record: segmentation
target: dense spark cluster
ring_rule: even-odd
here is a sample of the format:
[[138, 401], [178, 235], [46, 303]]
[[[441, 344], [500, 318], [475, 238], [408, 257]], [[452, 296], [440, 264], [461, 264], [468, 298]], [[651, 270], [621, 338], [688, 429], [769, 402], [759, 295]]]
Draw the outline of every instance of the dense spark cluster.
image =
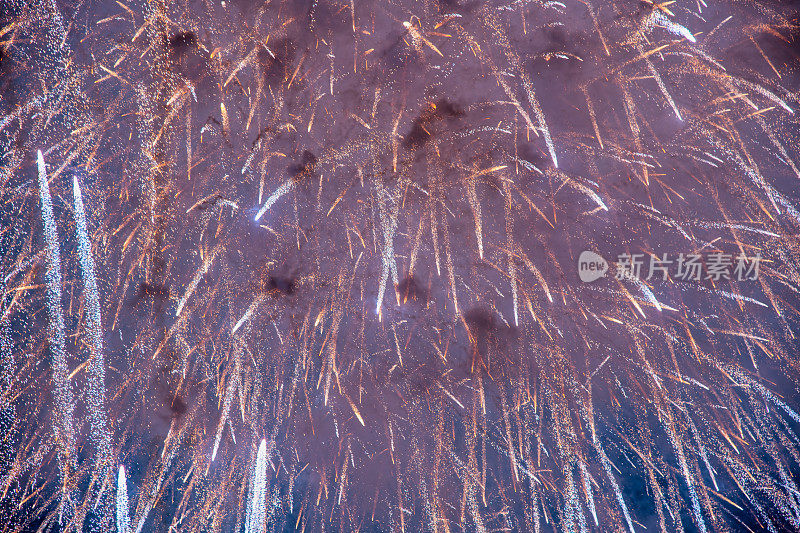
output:
[[[800, 201], [798, 5], [778, 0], [497, 0], [227, 0], [179, 1], [4, 0], [0, 6], [0, 531], [546, 531], [800, 531], [800, 350]], [[611, 261], [607, 275], [588, 283], [578, 276], [578, 259], [586, 250]], [[663, 266], [692, 254], [705, 274], [688, 281]], [[656, 276], [624, 276], [623, 256], [664, 267]], [[730, 273], [719, 273], [721, 257], [730, 261]]]

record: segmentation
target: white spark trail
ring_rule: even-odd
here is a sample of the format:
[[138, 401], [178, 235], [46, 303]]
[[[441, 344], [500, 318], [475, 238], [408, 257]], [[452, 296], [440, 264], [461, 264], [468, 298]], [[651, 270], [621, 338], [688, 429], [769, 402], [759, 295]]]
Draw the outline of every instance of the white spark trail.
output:
[[264, 533], [265, 529], [266, 501], [266, 484], [267, 460], [267, 448], [266, 439], [262, 438], [257, 454], [256, 462], [247, 510], [245, 525], [245, 533]]
[[105, 400], [105, 375], [102, 327], [99, 298], [93, 258], [87, 228], [85, 212], [78, 177], [74, 175], [73, 182], [74, 208], [75, 212], [79, 262], [84, 286], [84, 298], [88, 322], [88, 331], [91, 341], [91, 361], [88, 367], [88, 389], [87, 400], [93, 437], [98, 448], [96, 461], [104, 476], [110, 468], [111, 446], [111, 439], [108, 427]]
[[599, 207], [605, 211], [609, 211], [609, 209], [597, 193], [587, 186], [583, 184], [568, 178], [568, 184], [575, 189], [588, 195]]
[[379, 207], [380, 222], [384, 240], [384, 244], [381, 256], [382, 264], [381, 278], [376, 306], [376, 314], [380, 315], [389, 275], [391, 273], [394, 284], [398, 285], [398, 276], [394, 248], [394, 237], [397, 229], [399, 208], [396, 189], [389, 193], [378, 179], [376, 184]]
[[203, 263], [196, 273], [178, 304], [175, 314], [176, 317], [180, 315], [186, 303], [191, 296], [203, 277], [208, 271], [215, 258], [216, 253], [216, 249], [212, 253]]
[[681, 36], [693, 43], [697, 43], [696, 39], [690, 31], [685, 27], [670, 20], [660, 11], [655, 10], [650, 20], [650, 25], [655, 25], [663, 27], [673, 34]]
[[662, 312], [662, 306], [648, 286], [638, 279], [635, 278], [632, 280], [636, 286], [637, 285], [648, 300], [659, 312]]
[[232, 330], [232, 335], [235, 335], [238, 330], [249, 320], [255, 310], [258, 306], [263, 300], [263, 298], [256, 298], [251, 304], [245, 313], [235, 325]]
[[236, 360], [236, 364], [233, 376], [231, 377], [225, 392], [221, 416], [214, 442], [211, 461], [215, 460], [219, 447], [225, 423], [228, 419], [231, 404], [234, 392], [240, 383], [240, 373], [239, 360], [241, 347], [237, 347]]
[[767, 98], [781, 107], [793, 115], [795, 112], [786, 102], [771, 91], [762, 86], [740, 78], [735, 78], [735, 81], [743, 86], [756, 92]]
[[120, 464], [117, 482], [116, 503], [116, 517], [117, 533], [129, 533], [129, 507], [126, 474], [124, 466]]
[[[681, 115], [676, 103], [667, 89], [666, 85], [659, 73], [650, 59], [646, 58], [646, 63], [658, 86], [663, 95], [673, 110], [679, 120], [683, 121], [682, 115]], [[645, 52], [642, 47], [638, 47], [639, 51], [643, 56]]]
[[[51, 365], [55, 390], [55, 425], [56, 439], [60, 446], [59, 463], [62, 479], [62, 486], [66, 487], [70, 481], [69, 477], [75, 466], [73, 418], [73, 395], [69, 380], [69, 375], [65, 347], [64, 319], [61, 307], [62, 293], [62, 283], [59, 241], [53, 211], [44, 158], [40, 149], [37, 154], [38, 178], [42, 217], [47, 248], [47, 266], [46, 271], [49, 349], [52, 357]], [[62, 500], [59, 511], [59, 516], [62, 523], [70, 519], [69, 494], [62, 494]]]
[[687, 462], [683, 452], [683, 448], [678, 440], [678, 437], [670, 426], [665, 426], [677, 456], [683, 476], [686, 482], [690, 498], [695, 521], [700, 533], [706, 533], [707, 529], [703, 516], [697, 492], [694, 486], [692, 474], [689, 470]]
[[593, 517], [595, 526], [599, 525], [598, 524], [598, 520], [596, 512], [594, 500], [592, 492], [591, 483], [588, 472], [584, 463], [579, 461], [579, 465], [581, 472], [581, 476], [584, 483], [584, 488], [586, 499], [587, 506], [589, 509]]
[[593, 443], [595, 449], [598, 454], [599, 458], [614, 492], [618, 503], [622, 511], [630, 533], [635, 533], [630, 515], [622, 495], [619, 485], [614, 476], [611, 469], [611, 463], [596, 436]]
[[272, 206], [278, 200], [293, 189], [295, 182], [291, 178], [285, 182], [277, 189], [273, 193], [266, 201], [255, 217], [256, 223]]

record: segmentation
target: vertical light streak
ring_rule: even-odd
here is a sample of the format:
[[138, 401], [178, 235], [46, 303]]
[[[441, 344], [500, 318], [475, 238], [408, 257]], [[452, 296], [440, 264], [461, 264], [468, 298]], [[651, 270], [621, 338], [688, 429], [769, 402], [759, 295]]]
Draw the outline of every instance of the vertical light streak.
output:
[[[62, 283], [59, 238], [57, 232], [43, 154], [40, 149], [37, 154], [38, 178], [42, 217], [47, 248], [46, 282], [47, 286], [48, 337], [55, 397], [54, 413], [56, 438], [59, 445], [59, 466], [61, 473], [63, 491], [67, 491], [72, 473], [75, 468], [75, 440], [73, 424], [73, 395], [69, 380], [68, 366], [65, 350], [64, 318], [61, 306], [62, 294]], [[63, 523], [70, 520], [72, 511], [69, 493], [62, 493], [62, 498], [59, 508], [59, 520]]]
[[264, 533], [265, 529], [266, 507], [266, 488], [267, 452], [266, 439], [262, 438], [258, 449], [247, 508], [245, 527], [245, 533]]
[[618, 483], [612, 472], [611, 463], [601, 445], [599, 440], [595, 437], [593, 444], [609, 481], [612, 486], [616, 499], [621, 509], [630, 533], [635, 533], [629, 512], [624, 500]]
[[126, 473], [124, 465], [120, 465], [118, 473], [116, 492], [116, 519], [117, 533], [129, 533], [129, 503], [128, 498]]
[[675, 432], [671, 427], [667, 426], [666, 428], [680, 464], [681, 471], [685, 479], [690, 496], [693, 513], [697, 527], [701, 533], [705, 533], [707, 529], [702, 513], [699, 502], [696, 489], [694, 485], [693, 478], [687, 464], [682, 447]]
[[230, 381], [226, 389], [223, 403], [223, 407], [220, 420], [214, 442], [211, 461], [213, 462], [216, 458], [224, 426], [228, 418], [231, 404], [234, 392], [239, 385], [240, 378], [239, 380], [240, 373], [238, 367], [233, 370], [234, 375], [230, 377]]
[[100, 306], [94, 262], [88, 235], [85, 211], [77, 174], [73, 179], [73, 190], [79, 263], [84, 287], [84, 299], [88, 322], [88, 331], [91, 342], [91, 361], [88, 367], [87, 396], [93, 439], [98, 447], [96, 461], [97, 466], [101, 471], [101, 475], [107, 474], [110, 468], [111, 440], [107, 422], [105, 388], [105, 368], [103, 348], [103, 339]]
[[390, 194], [383, 185], [379, 177], [376, 181], [377, 196], [379, 208], [380, 225], [382, 230], [383, 246], [381, 255], [382, 267], [376, 309], [376, 314], [381, 315], [381, 309], [387, 285], [389, 274], [391, 273], [395, 286], [398, 282], [398, 276], [394, 248], [394, 238], [397, 227], [398, 206], [397, 191], [393, 190]]

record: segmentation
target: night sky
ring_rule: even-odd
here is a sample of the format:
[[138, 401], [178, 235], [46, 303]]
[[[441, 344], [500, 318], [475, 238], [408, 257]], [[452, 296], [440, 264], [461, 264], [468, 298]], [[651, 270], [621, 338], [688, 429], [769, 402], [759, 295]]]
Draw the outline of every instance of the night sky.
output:
[[[234, 532], [299, 531], [537, 531], [800, 531], [800, 180], [800, 17], [800, 2], [747, 0], [381, 1], [366, 0], [154, 1], [0, 0], [0, 531]], [[587, 250], [608, 268], [598, 280], [581, 280], [579, 256]], [[684, 275], [693, 260], [698, 275]]]

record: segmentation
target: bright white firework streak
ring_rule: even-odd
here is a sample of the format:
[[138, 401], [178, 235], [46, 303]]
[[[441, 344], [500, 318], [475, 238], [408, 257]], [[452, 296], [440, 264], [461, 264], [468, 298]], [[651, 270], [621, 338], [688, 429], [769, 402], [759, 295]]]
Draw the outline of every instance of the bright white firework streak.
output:
[[376, 314], [380, 314], [390, 271], [394, 272], [396, 267], [393, 244], [393, 237], [394, 229], [384, 232], [385, 246], [381, 254], [382, 264], [381, 279], [379, 287], [379, 292], [376, 307]]
[[662, 307], [651, 290], [640, 280], [634, 277], [633, 282], [637, 285], [648, 300], [659, 312], [662, 312]]
[[[47, 287], [47, 307], [49, 319], [48, 332], [49, 347], [52, 359], [51, 363], [55, 392], [55, 427], [56, 437], [60, 447], [59, 460], [63, 486], [67, 485], [69, 475], [74, 468], [73, 396], [68, 377], [68, 369], [65, 351], [64, 322], [61, 306], [62, 284], [59, 242], [53, 212], [45, 164], [42, 152], [38, 151], [37, 158], [41, 208], [47, 251], [46, 283]], [[63, 493], [59, 511], [60, 521], [64, 522], [69, 520], [71, 510], [64, 505], [70, 496]]]
[[526, 71], [521, 68], [519, 55], [508, 46], [507, 36], [495, 32], [506, 49], [506, 55], [510, 63], [515, 67], [527, 97], [529, 105], [531, 106], [539, 124], [539, 128], [542, 133], [555, 168], [558, 168], [558, 161], [553, 140], [545, 119], [544, 113], [536, 96], [530, 79]]
[[677, 456], [681, 469], [683, 475], [687, 484], [688, 491], [691, 499], [692, 509], [697, 527], [700, 533], [706, 533], [707, 529], [703, 517], [697, 493], [692, 480], [692, 476], [690, 472], [681, 446], [674, 432], [669, 426], [665, 426]]
[[751, 89], [781, 106], [785, 110], [792, 114], [796, 113], [787, 103], [772, 92], [762, 86], [743, 79], [736, 79], [737, 82]]
[[583, 533], [588, 532], [586, 520], [581, 507], [575, 482], [573, 472], [573, 464], [567, 463], [563, 469], [565, 477], [566, 485], [565, 489], [563, 514], [568, 530], [573, 531], [579, 530]]
[[267, 212], [276, 201], [293, 189], [295, 183], [293, 179], [289, 179], [278, 188], [273, 193], [266, 201], [255, 217], [256, 223]]
[[629, 513], [618, 484], [612, 472], [610, 461], [605, 453], [599, 440], [595, 437], [593, 441], [594, 447], [600, 458], [603, 467], [614, 492], [618, 503], [622, 511], [630, 533], [635, 533]]
[[584, 487], [587, 505], [593, 517], [595, 525], [596, 527], [598, 524], [598, 522], [591, 485], [591, 481], [588, 472], [584, 463], [579, 461], [579, 465], [581, 472], [581, 476], [584, 483]]
[[110, 468], [111, 444], [107, 424], [105, 400], [105, 374], [100, 306], [91, 246], [88, 236], [85, 212], [77, 176], [73, 176], [73, 185], [74, 205], [78, 246], [78, 255], [84, 287], [84, 301], [86, 306], [89, 335], [91, 339], [91, 361], [88, 367], [88, 392], [87, 399], [93, 436], [98, 450], [96, 461], [98, 467], [104, 472]]
[[245, 526], [245, 533], [264, 533], [266, 507], [266, 483], [267, 459], [266, 440], [262, 439], [259, 446], [247, 510]]
[[[224, 395], [222, 411], [215, 438], [212, 453], [211, 462], [215, 461], [225, 424], [227, 422], [234, 393], [241, 383], [241, 357], [242, 345], [238, 344], [235, 349], [235, 365], [233, 375], [229, 377], [229, 382]], [[239, 327], [247, 321], [254, 310], [263, 299], [257, 298], [251, 305], [248, 310], [233, 329], [232, 336]], [[232, 424], [230, 428], [232, 434], [233, 430]]]
[[126, 474], [124, 466], [120, 464], [117, 482], [116, 501], [116, 517], [117, 533], [129, 533], [129, 509]]
[[[0, 460], [9, 465], [16, 452], [13, 448], [14, 438], [9, 438], [8, 434], [12, 433], [17, 426], [15, 404], [10, 398], [11, 389], [15, 375], [15, 361], [12, 342], [10, 321], [7, 314], [6, 299], [6, 284], [4, 279], [0, 276], [0, 368], [2, 372], [0, 376], [0, 424], [0, 431], [4, 438], [0, 443]], [[10, 468], [3, 468], [4, 472], [0, 479], [0, 492], [8, 489], [6, 483], [11, 481], [15, 476], [14, 470], [21, 470], [17, 463]]]
[[506, 204], [505, 211], [508, 254], [508, 259], [509, 275], [511, 283], [513, 306], [514, 318], [515, 326], [519, 327], [518, 304], [518, 293], [516, 267], [515, 258], [513, 252], [515, 246], [513, 236], [513, 223], [511, 199], [511, 195], [507, 184], [503, 181], [503, 192], [506, 198]]
[[225, 393], [222, 412], [215, 439], [213, 448], [211, 462], [215, 460], [218, 450], [225, 422], [227, 421], [229, 415], [230, 407], [234, 392], [239, 383], [239, 369], [237, 364], [234, 374], [231, 378]]
[[[515, 69], [524, 89], [529, 102], [539, 123], [539, 129], [543, 135], [555, 168], [558, 168], [558, 162], [554, 144], [540, 104], [534, 92], [532, 83], [526, 72], [521, 67], [519, 57], [510, 47], [506, 36], [494, 25], [490, 25], [494, 31], [495, 40], [503, 46], [507, 60]], [[497, 81], [513, 104], [524, 119], [529, 129], [536, 131], [528, 113], [524, 110], [506, 81], [504, 75], [494, 66], [490, 57], [483, 52], [479, 52], [479, 57], [488, 63]]]
[[245, 313], [236, 324], [232, 330], [232, 335], [235, 335], [242, 325], [244, 325], [250, 318], [255, 310], [258, 306], [264, 299], [260, 297], [254, 300]]
[[480, 259], [483, 259], [483, 242], [481, 205], [476, 192], [476, 185], [473, 180], [469, 180], [466, 186], [467, 190], [468, 200], [473, 213], [475, 225], [475, 231], [479, 256]]
[[530, 82], [527, 78], [527, 76], [522, 76], [529, 103], [532, 107], [535, 115], [539, 123], [539, 127], [543, 134], [545, 142], [549, 152], [555, 168], [558, 168], [558, 161], [554, 143], [549, 129], [547, 125], [544, 113], [534, 93]]
[[216, 254], [216, 248], [210, 256], [203, 263], [196, 273], [188, 287], [184, 295], [179, 302], [175, 315], [179, 316], [189, 298], [193, 293], [202, 278], [207, 272], [213, 261]]
[[701, 438], [695, 424], [687, 412], [685, 415], [690, 427], [693, 436], [698, 446], [699, 455], [700, 455], [705, 465], [716, 490], [718, 491], [719, 489], [713, 470], [708, 459], [708, 456], [705, 449], [702, 444]]
[[[379, 200], [379, 213], [384, 241], [384, 246], [381, 257], [382, 259], [382, 267], [381, 278], [376, 308], [376, 314], [380, 315], [388, 279], [390, 271], [394, 282], [396, 286], [398, 282], [398, 276], [393, 243], [397, 225], [398, 208], [396, 196], [392, 195], [391, 197], [382, 184], [379, 179], [376, 186]], [[386, 201], [390, 204], [387, 209]]]
[[[646, 63], [658, 86], [665, 98], [670, 105], [679, 120], [683, 121], [682, 117], [673, 98], [668, 91], [666, 86], [658, 71], [656, 70], [655, 66], [650, 59], [646, 57], [645, 59]], [[644, 51], [641, 45], [638, 49], [644, 58]]]
[[695, 37], [693, 35], [687, 28], [668, 19], [664, 14], [657, 10], [652, 14], [652, 22], [663, 27], [673, 34], [681, 36], [693, 43], [697, 42]]
[[586, 194], [602, 209], [606, 211], [610, 210], [597, 193], [587, 186], [581, 183], [577, 182], [573, 180], [569, 180], [567, 183], [575, 189]]

